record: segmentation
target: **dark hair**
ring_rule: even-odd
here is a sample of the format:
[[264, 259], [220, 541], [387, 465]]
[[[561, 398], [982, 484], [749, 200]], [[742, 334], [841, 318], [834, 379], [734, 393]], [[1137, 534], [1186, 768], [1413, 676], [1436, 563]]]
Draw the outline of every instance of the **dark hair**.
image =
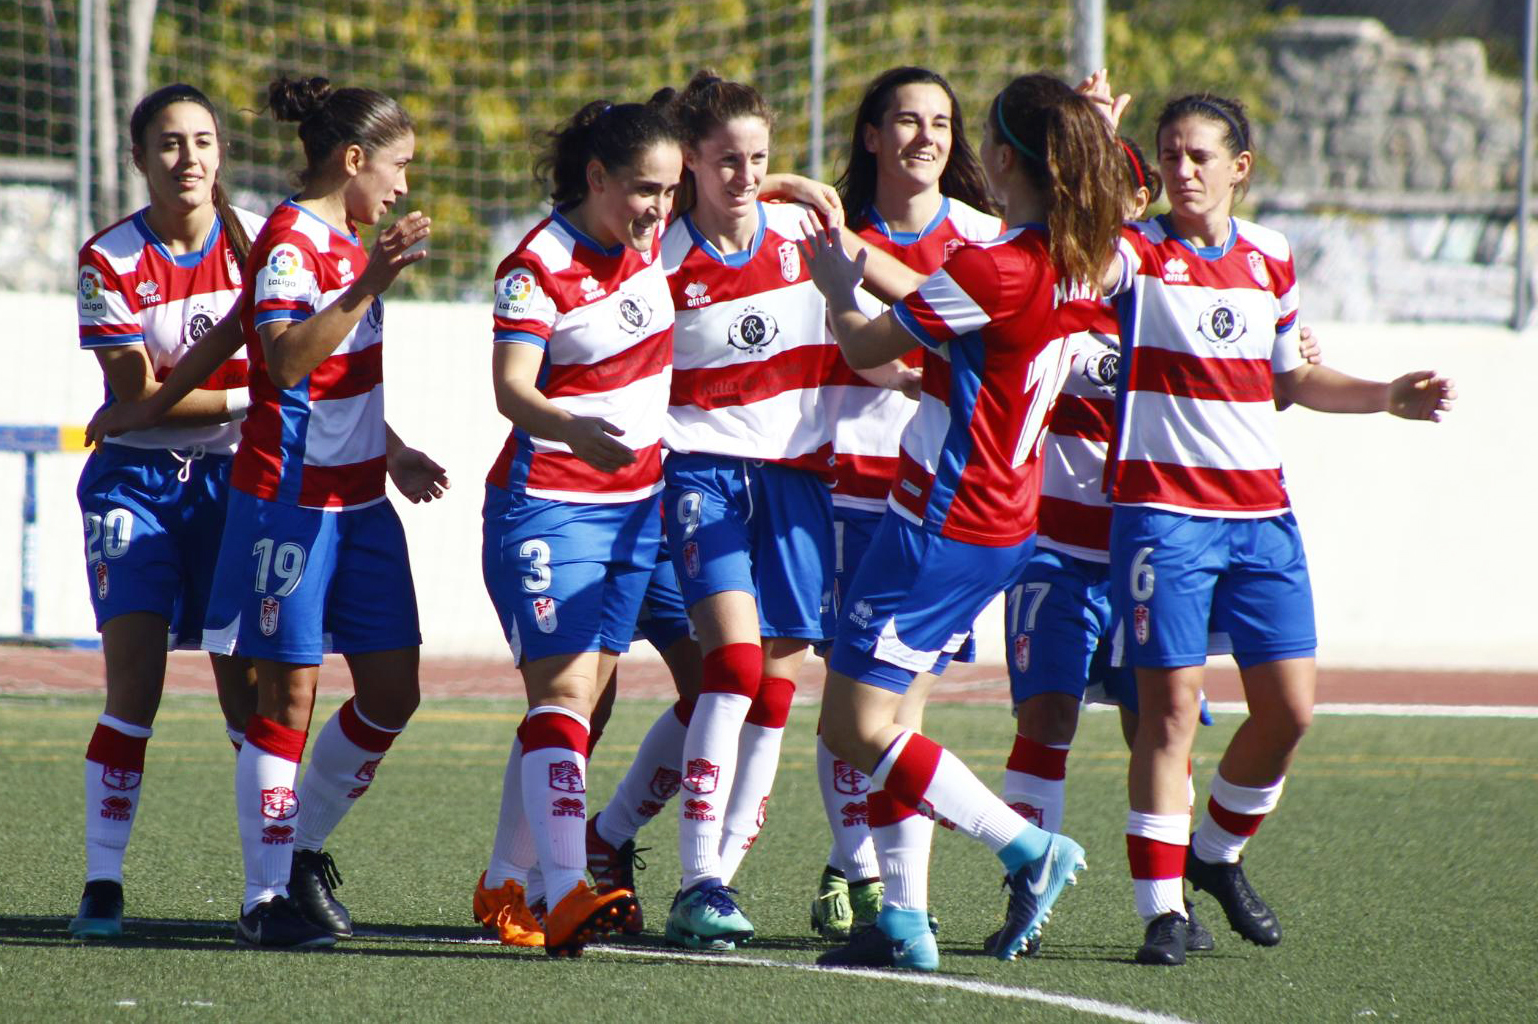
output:
[[878, 175], [875, 155], [866, 148], [863, 134], [867, 125], [878, 128], [891, 109], [897, 89], [910, 84], [931, 84], [943, 89], [951, 104], [951, 147], [948, 161], [939, 181], [940, 193], [988, 213], [994, 209], [980, 161], [966, 137], [962, 107], [950, 83], [937, 72], [915, 66], [902, 66], [883, 72], [868, 85], [856, 111], [847, 164], [836, 186], [847, 215], [859, 219], [875, 201]]
[[[696, 72], [682, 90], [672, 95], [669, 110], [678, 127], [681, 143], [695, 148], [712, 132], [737, 118], [754, 117], [761, 119], [772, 131], [775, 121], [773, 112], [759, 92], [750, 85], [723, 80], [714, 69], [705, 68]], [[696, 194], [693, 174], [686, 167], [675, 204], [677, 210], [686, 211], [694, 205]]]
[[1017, 77], [998, 94], [990, 106], [990, 127], [997, 141], [1014, 149], [1019, 168], [1043, 199], [1047, 219], [1049, 252], [1060, 275], [1072, 281], [1097, 285], [1121, 231], [1129, 188], [1125, 157], [1108, 124], [1095, 105], [1061, 80], [1043, 73]]
[[569, 207], [581, 202], [588, 194], [587, 167], [595, 159], [609, 172], [633, 166], [645, 151], [660, 142], [679, 142], [679, 131], [665, 109], [671, 97], [670, 90], [661, 90], [645, 103], [613, 104], [606, 100], [595, 100], [585, 105], [569, 120], [548, 134], [549, 144], [535, 166], [536, 177], [550, 183], [550, 197], [557, 208]]
[[1125, 136], [1120, 136], [1118, 140], [1123, 150], [1131, 177], [1131, 191], [1128, 195], [1135, 195], [1136, 188], [1146, 188], [1149, 195], [1148, 204], [1156, 202], [1163, 193], [1162, 175], [1149, 163], [1144, 153], [1135, 141]]
[[[1253, 151], [1251, 127], [1242, 103], [1238, 100], [1204, 92], [1189, 94], [1175, 99], [1166, 104], [1158, 119], [1155, 139], [1157, 148], [1166, 127], [1186, 117], [1194, 116], [1204, 118], [1218, 125], [1222, 132], [1222, 138], [1230, 157], [1237, 157], [1241, 152]], [[1241, 201], [1248, 192], [1249, 180], [1248, 176], [1235, 187], [1234, 203]]]
[[233, 210], [221, 179], [226, 151], [222, 122], [218, 112], [206, 95], [195, 87], [184, 83], [173, 83], [151, 92], [139, 101], [131, 114], [129, 128], [132, 143], [142, 151], [148, 147], [146, 135], [151, 121], [168, 106], [181, 102], [191, 102], [206, 110], [214, 122], [220, 155], [220, 167], [216, 175], [212, 190], [212, 199], [222, 228], [239, 264], [244, 266], [252, 244], [243, 224]]
[[278, 121], [296, 122], [307, 161], [306, 168], [297, 175], [300, 185], [307, 185], [316, 177], [324, 163], [340, 147], [359, 145], [368, 155], [386, 146], [413, 130], [412, 119], [395, 100], [375, 90], [351, 87], [333, 89], [328, 79], [321, 77], [290, 79], [285, 76], [273, 81], [268, 88], [266, 106]]

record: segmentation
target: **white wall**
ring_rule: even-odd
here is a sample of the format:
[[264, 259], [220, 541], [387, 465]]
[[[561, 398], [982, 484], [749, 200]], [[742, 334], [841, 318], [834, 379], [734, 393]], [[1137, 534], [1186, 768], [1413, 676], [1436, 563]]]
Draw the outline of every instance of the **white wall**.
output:
[[[1327, 362], [1349, 372], [1382, 378], [1410, 368], [1433, 367], [1457, 378], [1462, 396], [1456, 412], [1442, 425], [1292, 411], [1282, 417], [1288, 481], [1310, 554], [1318, 608], [1321, 663], [1334, 666], [1538, 669], [1538, 561], [1530, 542], [1534, 509], [1538, 509], [1538, 438], [1526, 402], [1538, 369], [1538, 331], [1519, 336], [1497, 328], [1319, 325]], [[396, 501], [407, 526], [428, 655], [496, 655], [506, 651], [479, 573], [481, 483], [505, 436], [505, 424], [494, 411], [489, 380], [489, 310], [478, 305], [387, 303], [389, 419], [402, 437], [448, 466], [454, 486], [446, 500], [419, 507]], [[72, 297], [0, 294], [1, 350], [10, 372], [0, 380], [0, 423], [85, 423], [101, 397], [95, 361], [76, 347]], [[72, 490], [84, 456], [58, 455], [39, 460], [41, 553], [37, 629], [47, 635], [90, 635], [91, 621], [81, 563], [79, 517]], [[0, 634], [19, 631], [20, 455], [0, 455]], [[987, 616], [983, 655], [1002, 660], [1001, 616]]]

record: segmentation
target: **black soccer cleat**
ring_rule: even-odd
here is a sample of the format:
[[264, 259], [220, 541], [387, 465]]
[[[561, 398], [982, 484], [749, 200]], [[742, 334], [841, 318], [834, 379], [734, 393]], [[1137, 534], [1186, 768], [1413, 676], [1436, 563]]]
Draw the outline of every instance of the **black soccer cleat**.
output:
[[1217, 900], [1223, 910], [1232, 929], [1244, 939], [1261, 946], [1276, 946], [1281, 940], [1280, 924], [1271, 908], [1255, 893], [1242, 868], [1242, 862], [1212, 864], [1198, 858], [1188, 849], [1185, 865], [1185, 877], [1195, 890], [1206, 892]]
[[288, 897], [277, 896], [260, 904], [238, 918], [236, 929], [236, 943], [241, 947], [276, 949], [312, 949], [333, 946], [337, 940], [334, 935], [305, 918]]
[[289, 897], [297, 911], [309, 921], [336, 938], [348, 938], [354, 933], [349, 911], [334, 897], [333, 888], [342, 886], [343, 880], [331, 855], [322, 851], [295, 850], [288, 887]]
[[1189, 900], [1184, 901], [1188, 927], [1185, 948], [1187, 952], [1201, 952], [1212, 951], [1215, 947], [1215, 939], [1212, 932], [1199, 921]]
[[124, 901], [122, 885], [119, 881], [102, 879], [86, 882], [77, 915], [69, 922], [68, 928], [71, 937], [78, 939], [116, 938], [121, 936]]
[[1150, 921], [1145, 931], [1144, 942], [1135, 955], [1136, 963], [1147, 965], [1179, 966], [1185, 964], [1189, 930], [1188, 921], [1178, 913], [1171, 910]]

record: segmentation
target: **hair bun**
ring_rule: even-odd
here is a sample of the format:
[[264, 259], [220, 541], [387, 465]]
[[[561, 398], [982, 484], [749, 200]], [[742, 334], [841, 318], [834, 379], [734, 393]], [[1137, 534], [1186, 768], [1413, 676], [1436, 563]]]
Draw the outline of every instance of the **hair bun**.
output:
[[272, 82], [268, 89], [268, 105], [278, 121], [302, 122], [321, 109], [332, 91], [328, 79], [321, 76], [293, 79], [284, 76]]

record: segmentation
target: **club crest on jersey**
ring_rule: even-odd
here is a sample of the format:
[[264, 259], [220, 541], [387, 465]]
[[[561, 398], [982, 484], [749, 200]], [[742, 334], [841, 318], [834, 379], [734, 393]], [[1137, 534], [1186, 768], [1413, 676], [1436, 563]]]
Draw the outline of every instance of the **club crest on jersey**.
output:
[[1163, 270], [1163, 280], [1170, 283], [1186, 283], [1190, 282], [1189, 266], [1182, 258], [1174, 257], [1166, 261]]
[[84, 316], [99, 316], [107, 310], [103, 300], [104, 282], [100, 272], [94, 268], [86, 267], [81, 272], [78, 281], [78, 306], [80, 314]]
[[340, 278], [340, 283], [344, 284], [351, 283], [355, 277], [350, 259], [344, 257], [337, 262], [336, 268]]
[[678, 792], [681, 782], [681, 773], [673, 768], [659, 767], [654, 774], [649, 785], [650, 792], [663, 802], [669, 799]]
[[104, 765], [101, 778], [103, 784], [106, 788], [121, 791], [130, 791], [139, 787], [142, 777], [142, 773], [134, 769]]
[[967, 244], [963, 239], [956, 238], [948, 240], [944, 245], [943, 250], [943, 260], [948, 260], [957, 252]]
[[1216, 345], [1228, 345], [1238, 341], [1246, 332], [1246, 323], [1242, 312], [1224, 300], [1220, 300], [1201, 314], [1198, 324], [1198, 330], [1204, 338]]
[[553, 763], [548, 766], [548, 782], [551, 789], [572, 793], [585, 793], [585, 784], [581, 767], [575, 761], [567, 760]]
[[794, 283], [799, 279], [801, 271], [800, 259], [795, 243], [791, 241], [785, 241], [778, 248], [779, 265], [782, 276], [788, 283]]
[[755, 308], [747, 307], [735, 318], [728, 330], [728, 343], [733, 347], [746, 352], [758, 352], [773, 342], [778, 335], [779, 329], [777, 322], [773, 316]]
[[698, 542], [690, 541], [683, 546], [682, 552], [685, 571], [687, 576], [691, 579], [697, 578], [701, 570]]
[[1013, 648], [1013, 660], [1016, 670], [1023, 673], [1028, 670], [1030, 662], [1030, 636], [1023, 634], [1019, 634], [1014, 637]]
[[683, 290], [686, 300], [686, 308], [695, 308], [710, 304], [713, 300], [707, 293], [708, 287], [706, 283], [699, 281], [694, 281], [687, 285]]
[[621, 329], [636, 335], [648, 326], [652, 318], [652, 309], [641, 297], [623, 293], [617, 304], [617, 318]]
[[1151, 617], [1148, 605], [1139, 604], [1134, 607], [1134, 634], [1136, 641], [1139, 645], [1144, 645], [1148, 642], [1151, 631]]
[[239, 262], [231, 251], [226, 250], [225, 255], [226, 265], [226, 269], [230, 279], [233, 284], [238, 288], [242, 283], [242, 276]]
[[156, 303], [162, 300], [163, 296], [159, 294], [159, 283], [151, 280], [140, 281], [135, 289], [135, 293], [145, 305]]
[[271, 595], [263, 598], [260, 606], [259, 621], [259, 628], [264, 636], [273, 636], [277, 629], [279, 613], [279, 600]]
[[128, 822], [133, 805], [132, 801], [125, 797], [118, 796], [106, 797], [101, 802], [100, 816], [105, 819], [122, 822]]
[[520, 269], [505, 277], [498, 283], [496, 301], [496, 315], [506, 318], [521, 318], [528, 313], [535, 290], [535, 279], [529, 271]]
[[296, 816], [298, 808], [298, 801], [295, 791], [290, 787], [278, 786], [261, 790], [261, 812], [263, 817], [276, 820], [286, 820]]
[[109, 591], [109, 581], [108, 568], [105, 561], [97, 561], [94, 565], [96, 592], [98, 600], [105, 600]]
[[868, 792], [870, 788], [869, 779], [865, 774], [853, 766], [841, 760], [836, 759], [833, 766], [835, 791], [848, 795], [860, 795]]
[[539, 597], [532, 600], [531, 604], [537, 627], [544, 633], [549, 634], [554, 633], [558, 625], [556, 601], [550, 597]]
[[692, 792], [703, 795], [715, 792], [719, 779], [719, 766], [702, 757], [688, 761], [682, 782], [683, 786]]
[[1247, 260], [1252, 278], [1263, 288], [1270, 288], [1271, 281], [1264, 257], [1261, 253], [1253, 251], [1247, 254]]
[[267, 261], [267, 268], [271, 275], [277, 278], [293, 278], [297, 276], [299, 270], [303, 265], [303, 258], [298, 248], [293, 245], [285, 243], [274, 247], [269, 254]]

